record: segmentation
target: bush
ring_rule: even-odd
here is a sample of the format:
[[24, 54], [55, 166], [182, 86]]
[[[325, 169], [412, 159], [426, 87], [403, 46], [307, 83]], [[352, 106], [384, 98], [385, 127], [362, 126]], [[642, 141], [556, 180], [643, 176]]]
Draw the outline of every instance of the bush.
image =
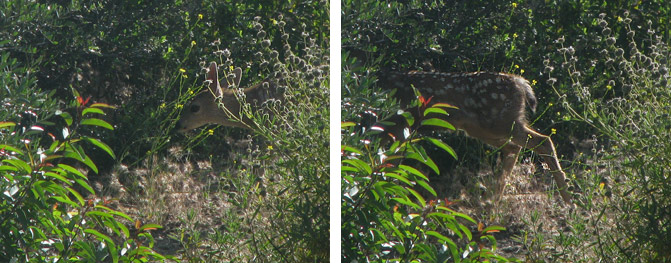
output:
[[[496, 254], [497, 242], [492, 234], [505, 228], [494, 226], [486, 227], [465, 214], [458, 212], [448, 207], [453, 203], [447, 200], [426, 200], [425, 195], [435, 198], [437, 194], [429, 184], [429, 177], [422, 171], [426, 167], [439, 174], [437, 166], [426, 153], [420, 142], [425, 142], [444, 150], [456, 158], [454, 151], [438, 139], [412, 132], [405, 142], [394, 142], [387, 150], [382, 147], [373, 132], [360, 132], [366, 128], [365, 118], [355, 121], [347, 121], [347, 117], [356, 120], [353, 114], [365, 112], [352, 105], [360, 105], [371, 108], [381, 102], [373, 95], [367, 99], [356, 95], [374, 93], [371, 85], [375, 79], [362, 72], [365, 67], [351, 67], [356, 63], [345, 54], [343, 58], [343, 85], [346, 90], [343, 94], [343, 125], [342, 167], [342, 259], [346, 261], [394, 261], [405, 262], [418, 260], [431, 262], [462, 261], [484, 261], [495, 259], [505, 263], [509, 260]], [[418, 116], [424, 116], [423, 112], [445, 112], [441, 108], [450, 106], [438, 103], [428, 108], [428, 101], [421, 96], [414, 106], [419, 110]], [[419, 123], [447, 128], [452, 126], [448, 123], [435, 119], [415, 119], [408, 113], [402, 116], [409, 123]], [[360, 102], [365, 99], [369, 104]]]
[[[126, 3], [117, 1], [38, 1], [13, 0], [0, 3], [0, 51], [6, 60], [17, 62], [5, 79], [13, 83], [13, 74], [31, 75], [24, 82], [30, 81], [45, 93], [10, 89], [12, 99], [31, 101], [30, 109], [43, 119], [54, 114], [60, 101], [70, 101], [71, 87], [75, 87], [83, 96], [118, 107], [103, 118], [116, 129], [86, 132], [87, 136], [104, 141], [115, 154], [115, 160], [97, 147], [85, 148], [92, 162], [98, 166], [100, 174], [90, 183], [100, 198], [119, 200], [118, 209], [141, 220], [169, 226], [154, 233], [157, 238], [157, 251], [193, 262], [217, 260], [319, 261], [327, 257], [327, 196], [326, 151], [328, 82], [326, 78], [328, 61], [324, 46], [328, 41], [328, 4], [324, 1], [259, 1], [234, 3], [218, 1], [135, 1]], [[226, 67], [233, 65], [244, 68], [243, 88], [264, 81], [281, 81], [292, 98], [288, 103], [269, 105], [268, 111], [278, 118], [247, 112], [264, 125], [258, 130], [223, 129], [215, 134], [213, 126], [207, 127], [195, 136], [181, 136], [171, 132], [182, 105], [202, 87], [202, 68], [209, 61], [223, 62]], [[0, 120], [9, 120], [15, 116], [9, 113]], [[25, 112], [25, 108], [17, 108], [15, 112]]]
[[[668, 212], [662, 204], [669, 203], [667, 170], [670, 150], [664, 138], [668, 137], [669, 48], [671, 7], [667, 1], [624, 2], [600, 1], [548, 1], [544, 3], [519, 1], [465, 1], [449, 2], [396, 1], [384, 2], [351, 0], [343, 2], [343, 48], [349, 56], [357, 59], [356, 63], [344, 64], [344, 71], [361, 67], [360, 82], [344, 82], [343, 95], [372, 80], [362, 77], [379, 69], [457, 71], [500, 71], [517, 74], [529, 79], [539, 100], [539, 115], [534, 118], [535, 126], [555, 130], [553, 140], [578, 197], [579, 213], [555, 209], [548, 213], [527, 213], [509, 224], [522, 225], [511, 233], [529, 261], [578, 261], [641, 262], [669, 260], [669, 248], [661, 238], [668, 235]], [[352, 99], [358, 103], [343, 104], [353, 109], [343, 112], [343, 118], [354, 120], [359, 109], [386, 112], [395, 107], [385, 94], [363, 91], [362, 96], [371, 100]], [[459, 157], [471, 155], [479, 147], [468, 147]], [[448, 164], [437, 162], [441, 172]], [[555, 214], [550, 220], [543, 219], [544, 214]], [[515, 215], [503, 215], [499, 217], [515, 219]], [[498, 240], [507, 244], [509, 239]], [[360, 107], [364, 103], [371, 108]]]
[[[114, 129], [110, 124], [98, 118], [111, 106], [101, 103], [91, 103], [74, 91], [76, 101], [60, 106], [47, 94], [36, 88], [34, 76], [29, 74], [31, 68], [22, 68], [5, 53], [0, 61], [2, 86], [9, 88], [0, 92], [4, 109], [1, 113], [0, 119], [9, 120], [0, 122], [0, 174], [3, 178], [0, 188], [4, 194], [0, 198], [0, 259], [5, 262], [36, 262], [81, 260], [95, 262], [107, 261], [144, 262], [148, 260], [165, 260], [163, 256], [153, 251], [154, 240], [149, 231], [161, 227], [154, 224], [146, 224], [110, 207], [110, 201], [98, 197], [88, 181], [87, 170], [98, 174], [98, 167], [85, 152], [85, 148], [95, 147], [107, 153], [112, 159], [116, 156], [109, 146], [97, 138], [90, 128]], [[59, 108], [67, 105], [73, 108], [72, 113]], [[125, 225], [134, 225], [135, 229], [130, 229]]]

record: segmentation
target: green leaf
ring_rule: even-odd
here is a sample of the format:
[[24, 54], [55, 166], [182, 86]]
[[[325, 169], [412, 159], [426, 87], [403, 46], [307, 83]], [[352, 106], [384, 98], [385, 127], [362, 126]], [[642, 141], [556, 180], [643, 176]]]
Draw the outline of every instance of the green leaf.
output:
[[461, 230], [467, 237], [467, 238], [470, 242], [472, 239], [472, 234], [470, 230], [465, 225], [461, 224], [457, 224], [457, 225]]
[[51, 177], [58, 180], [63, 182], [69, 185], [72, 185], [72, 182], [66, 178], [62, 176], [59, 174], [52, 172], [45, 172], [44, 175], [48, 177]]
[[440, 240], [444, 241], [445, 243], [449, 243], [456, 246], [456, 244], [449, 238], [435, 231], [427, 231], [426, 233], [427, 235], [435, 237], [439, 239]]
[[414, 152], [411, 152], [406, 155], [406, 158], [408, 158], [416, 160], [425, 165], [426, 165], [432, 169], [436, 174], [440, 174], [439, 170], [437, 166], [430, 158], [426, 158], [422, 156], [418, 153]]
[[431, 118], [429, 119], [424, 120], [421, 122], [421, 126], [435, 126], [452, 130], [455, 130], [455, 127], [453, 125], [446, 121], [438, 118]]
[[412, 127], [414, 124], [415, 119], [414, 118], [410, 112], [404, 112], [399, 115], [401, 115], [406, 118], [404, 119], [406, 120], [409, 127]]
[[362, 153], [362, 152], [355, 148], [349, 146], [343, 145], [341, 147], [341, 152], [352, 152], [361, 155]]
[[418, 180], [420, 181], [416, 181], [417, 184], [421, 186], [426, 190], [430, 192], [434, 197], [438, 195], [437, 194], [433, 188], [425, 181], [424, 181]]
[[341, 128], [352, 127], [352, 126], [356, 126], [356, 123], [354, 122], [341, 122]]
[[406, 165], [401, 164], [400, 166], [399, 164], [399, 168], [404, 170], [423, 179], [427, 181], [429, 180], [423, 173], [413, 167]]
[[17, 172], [19, 172], [19, 171], [26, 174], [30, 174], [32, 171], [32, 169], [29, 164], [19, 159], [4, 159], [6, 160], [2, 160], [2, 162], [7, 163], [17, 168]]
[[78, 191], [72, 188], [68, 187], [67, 190], [79, 201], [79, 205], [80, 207], [85, 205], [85, 200]]
[[99, 240], [102, 240], [109, 244], [114, 244], [113, 240], [105, 234], [101, 233], [94, 229], [85, 229], [84, 232], [98, 237]]
[[81, 121], [81, 125], [88, 125], [97, 126], [111, 130], [114, 130], [113, 126], [106, 122], [100, 119], [94, 118], [90, 118], [88, 119], [84, 119]]
[[432, 143], [436, 146], [442, 149], [447, 152], [457, 160], [458, 160], [458, 158], [456, 152], [451, 147], [440, 140], [434, 138], [428, 137], [423, 137], [427, 140]]
[[86, 155], [82, 147], [78, 145], [77, 146], [73, 146], [69, 144], [69, 145], [66, 146], [66, 150], [64, 152], [63, 156], [77, 160], [85, 164], [90, 168], [97, 174], [98, 172], [97, 166], [93, 163], [91, 159]]
[[73, 117], [67, 112], [57, 112], [57, 115], [63, 118], [67, 125], [67, 126], [71, 126], [73, 122]]
[[401, 204], [412, 207], [413, 209], [417, 209], [418, 210], [422, 208], [422, 207], [414, 203], [408, 199], [406, 198], [395, 197], [391, 199]]
[[54, 196], [50, 198], [56, 200], [59, 202], [68, 204], [74, 207], [77, 207], [77, 204], [65, 196]]
[[87, 190], [92, 194], [95, 194], [95, 192], [92, 187], [88, 184], [88, 182], [82, 179], [75, 179], [75, 183], [76, 182], [81, 186], [85, 188]]
[[407, 188], [407, 189], [417, 200], [420, 203], [421, 207], [426, 207], [426, 202], [422, 195], [418, 193], [418, 192], [411, 188]]
[[108, 153], [113, 159], [116, 159], [116, 157], [111, 148], [107, 145], [101, 141], [97, 139], [85, 136], [82, 136], [82, 139], [88, 141], [96, 146], [101, 149]]
[[4, 128], [13, 127], [16, 125], [14, 122], [0, 122], [0, 128]]
[[82, 178], [83, 179], [87, 179], [87, 177], [75, 168], [69, 165], [63, 164], [58, 164], [58, 168], [59, 167]]
[[366, 174], [372, 174], [372, 168], [366, 163], [358, 159], [348, 159], [342, 161], [344, 167], [344, 164], [348, 164], [359, 169], [360, 172], [364, 172]]
[[405, 183], [410, 186], [414, 186], [415, 185], [411, 182], [405, 177], [396, 173], [384, 173], [384, 176], [394, 178], [400, 181]]
[[19, 149], [9, 145], [4, 144], [0, 144], [0, 150], [6, 150], [4, 151], [10, 150], [8, 151], [14, 152], [20, 155], [24, 155], [24, 153], [20, 150]]
[[98, 114], [105, 115], [104, 111], [98, 108], [90, 107], [88, 107], [82, 111], [82, 116], [87, 115], [85, 114], [93, 113]]
[[431, 107], [431, 108], [426, 109], [423, 114], [426, 116], [432, 113], [440, 114], [444, 115], [448, 115], [448, 114], [444, 109]]

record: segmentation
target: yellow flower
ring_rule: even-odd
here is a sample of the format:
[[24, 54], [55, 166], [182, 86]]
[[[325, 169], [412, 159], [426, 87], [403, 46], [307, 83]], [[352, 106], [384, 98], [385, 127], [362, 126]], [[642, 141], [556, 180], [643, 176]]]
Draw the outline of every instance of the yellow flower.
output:
[[517, 69], [519, 69], [519, 65], [516, 64], [513, 66]]
[[513, 38], [517, 38], [518, 36], [517, 32], [516, 34], [515, 32], [513, 35]]
[[268, 145], [267, 148], [269, 150], [273, 150], [273, 146], [272, 145]]
[[516, 3], [512, 3], [512, 7], [515, 8], [517, 8], [518, 4]]
[[522, 69], [520, 70], [520, 74], [522, 74], [526, 71], [523, 69]]
[[178, 70], [182, 73], [185, 73], [187, 71], [185, 69], [181, 68]]
[[611, 90], [613, 87], [610, 85], [608, 85], [606, 86], [607, 90]]
[[536, 85], [537, 84], [537, 80], [533, 79], [535, 80], [532, 80], [532, 85]]
[[179, 109], [183, 108], [183, 104], [178, 104], [177, 103], [176, 108]]
[[161, 104], [160, 107], [162, 109], [164, 109], [166, 107], [166, 103], [165, 102]]
[[202, 14], [198, 14], [198, 19], [201, 20], [203, 19], [203, 15]]
[[551, 130], [551, 134], [556, 134], [557, 132], [556, 128], [552, 128]]
[[209, 129], [208, 132], [209, 135], [213, 135], [214, 132], [213, 129]]
[[195, 40], [191, 42], [191, 45], [194, 46], [196, 45], [196, 41]]
[[618, 22], [622, 22], [623, 20], [623, 18], [619, 16], [618, 15], [617, 20]]

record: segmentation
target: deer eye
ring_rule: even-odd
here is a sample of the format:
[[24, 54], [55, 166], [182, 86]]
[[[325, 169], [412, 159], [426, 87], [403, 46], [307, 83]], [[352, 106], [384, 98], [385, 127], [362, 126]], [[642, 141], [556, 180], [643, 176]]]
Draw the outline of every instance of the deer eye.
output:
[[189, 108], [192, 113], [195, 113], [199, 111], [200, 110], [200, 106], [198, 105], [191, 105], [190, 108]]

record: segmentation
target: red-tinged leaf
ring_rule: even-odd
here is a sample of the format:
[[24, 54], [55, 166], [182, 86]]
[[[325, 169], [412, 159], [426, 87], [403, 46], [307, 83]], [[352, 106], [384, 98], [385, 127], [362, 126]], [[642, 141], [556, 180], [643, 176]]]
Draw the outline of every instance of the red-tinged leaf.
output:
[[423, 108], [426, 108], [432, 99], [434, 97], [433, 96], [429, 97], [428, 99], [426, 99], [422, 105]]
[[162, 228], [162, 226], [157, 224], [145, 224], [138, 229], [141, 231], [148, 231], [160, 229]]
[[501, 231], [505, 231], [506, 229], [504, 227], [500, 226], [491, 226], [484, 228], [482, 231], [485, 233], [496, 233]]
[[117, 107], [104, 103], [95, 103], [90, 106], [90, 107], [101, 108], [99, 107], [108, 108], [114, 109]]
[[83, 102], [81, 105], [84, 106], [88, 104], [91, 98], [91, 96], [88, 96]]
[[431, 106], [433, 107], [450, 108], [458, 109], [458, 107], [452, 105], [447, 103], [436, 103]]

